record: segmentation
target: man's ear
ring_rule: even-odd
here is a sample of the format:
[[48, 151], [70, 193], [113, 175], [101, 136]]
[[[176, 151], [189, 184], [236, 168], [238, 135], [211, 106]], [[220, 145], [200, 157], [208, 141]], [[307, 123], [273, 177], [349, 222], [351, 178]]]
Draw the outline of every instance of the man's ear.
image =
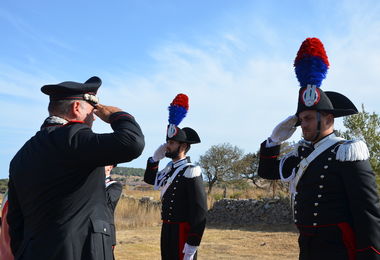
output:
[[332, 114], [328, 114], [326, 118], [326, 122], [328, 126], [332, 126], [334, 123], [334, 115]]
[[180, 149], [181, 151], [185, 151], [187, 146], [187, 144], [185, 143], [180, 143]]
[[188, 150], [189, 144], [185, 143], [181, 143], [181, 148], [182, 146], [181, 150], [182, 148], [185, 154], [189, 151]]
[[71, 112], [75, 118], [79, 118], [81, 115], [81, 105], [79, 101], [74, 101], [71, 105]]

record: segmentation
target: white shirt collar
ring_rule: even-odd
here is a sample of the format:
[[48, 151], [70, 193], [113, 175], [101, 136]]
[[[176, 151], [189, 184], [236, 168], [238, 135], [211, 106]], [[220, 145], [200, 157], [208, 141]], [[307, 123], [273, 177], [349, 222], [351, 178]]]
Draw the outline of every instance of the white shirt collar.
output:
[[334, 138], [336, 138], [336, 136], [334, 132], [326, 136], [322, 139], [318, 141], [318, 142], [314, 144], [314, 148], [316, 149], [317, 148], [328, 140]]
[[173, 168], [176, 168], [188, 162], [188, 157], [186, 157], [173, 163]]

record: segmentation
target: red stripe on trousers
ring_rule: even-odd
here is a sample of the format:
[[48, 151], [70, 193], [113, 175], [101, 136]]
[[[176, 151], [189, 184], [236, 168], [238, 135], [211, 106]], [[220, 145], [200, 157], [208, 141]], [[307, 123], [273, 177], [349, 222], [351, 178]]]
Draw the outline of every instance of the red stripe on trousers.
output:
[[347, 249], [348, 259], [351, 260], [355, 260], [356, 258], [356, 249], [355, 236], [353, 231], [351, 227], [347, 222], [342, 222], [344, 223], [339, 223], [337, 224], [340, 229], [342, 233], [342, 239], [344, 244]]
[[186, 243], [190, 229], [190, 226], [188, 222], [180, 222], [179, 225], [179, 234], [178, 245], [179, 253], [178, 251], [179, 259], [183, 259], [184, 255], [183, 251], [185, 243]]

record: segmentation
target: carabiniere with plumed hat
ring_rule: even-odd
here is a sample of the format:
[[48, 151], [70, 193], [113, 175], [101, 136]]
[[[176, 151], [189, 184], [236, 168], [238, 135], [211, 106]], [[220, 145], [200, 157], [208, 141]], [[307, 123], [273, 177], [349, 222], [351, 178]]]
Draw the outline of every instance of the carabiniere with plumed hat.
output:
[[[166, 142], [160, 146], [148, 160], [146, 170], [144, 176], [144, 181], [149, 184], [154, 185], [154, 189], [160, 190], [161, 194], [162, 208], [161, 255], [162, 259], [196, 259], [199, 245], [200, 245], [206, 222], [207, 204], [200, 167], [192, 163], [187, 155], [191, 145], [202, 142], [195, 130], [189, 127], [181, 128], [178, 126], [186, 115], [189, 108], [188, 100], [188, 96], [181, 93], [176, 96], [169, 106], [169, 122], [166, 133]], [[159, 161], [166, 157], [172, 159], [162, 170], [158, 171]]]
[[[296, 76], [300, 84], [296, 114], [288, 117], [274, 128], [270, 137], [261, 144], [258, 176], [267, 179], [279, 179], [289, 184], [294, 222], [299, 230], [299, 244], [300, 252], [299, 259], [305, 260], [314, 259], [338, 259], [357, 260], [380, 259], [380, 207], [375, 178], [369, 162], [369, 152], [365, 143], [360, 140], [346, 140], [335, 135], [334, 128], [334, 118], [359, 113], [354, 104], [345, 96], [337, 92], [328, 91], [324, 92], [321, 88], [322, 81], [326, 76], [329, 65], [328, 59], [322, 42], [316, 38], [307, 38], [301, 45], [294, 63]], [[280, 148], [282, 143], [293, 135], [298, 125], [302, 128], [303, 139], [298, 142], [289, 153], [280, 158]]]

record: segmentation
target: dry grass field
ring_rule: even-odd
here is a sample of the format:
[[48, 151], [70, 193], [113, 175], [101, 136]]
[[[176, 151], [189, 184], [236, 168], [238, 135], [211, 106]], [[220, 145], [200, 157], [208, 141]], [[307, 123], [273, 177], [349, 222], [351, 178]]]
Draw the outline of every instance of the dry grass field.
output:
[[[212, 260], [221, 259], [239, 260], [241, 259], [274, 260], [287, 260], [298, 259], [297, 235], [292, 224], [287, 226], [255, 227], [250, 227], [249, 229], [227, 228], [220, 228], [210, 227], [206, 228], [200, 248], [199, 247], [198, 259]], [[134, 259], [132, 260], [160, 259], [160, 250], [159, 246], [160, 236], [160, 226], [148, 227], [118, 231], [117, 236], [118, 244], [115, 250], [116, 259], [121, 260]]]
[[[208, 226], [205, 231], [204, 236], [199, 251], [198, 259], [232, 259], [230, 260], [249, 259], [278, 260], [284, 259], [289, 260], [298, 258], [297, 233], [293, 225], [280, 225], [276, 226], [227, 227]], [[134, 259], [132, 260], [160, 259], [160, 209], [156, 207], [150, 207], [142, 206], [131, 198], [151, 197], [158, 201], [159, 196], [159, 192], [155, 191], [139, 191], [128, 189], [124, 190], [125, 197], [120, 199], [115, 215], [118, 243], [115, 250], [116, 259], [121, 260]], [[265, 190], [258, 193], [243, 194], [248, 197], [269, 196]], [[218, 194], [213, 194], [209, 198], [209, 207], [213, 202]], [[236, 192], [231, 191], [231, 194], [236, 194]]]

